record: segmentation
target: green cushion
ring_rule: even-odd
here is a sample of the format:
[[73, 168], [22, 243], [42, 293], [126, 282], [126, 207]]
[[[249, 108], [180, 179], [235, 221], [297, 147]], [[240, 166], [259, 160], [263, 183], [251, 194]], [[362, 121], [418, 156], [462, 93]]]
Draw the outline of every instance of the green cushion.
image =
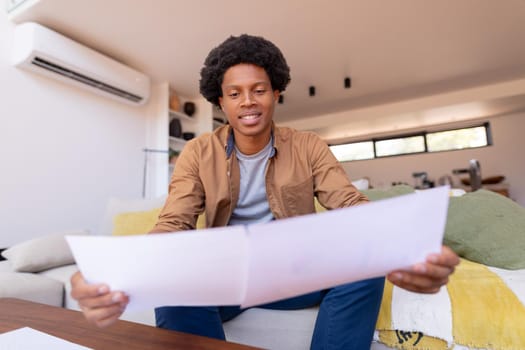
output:
[[405, 185], [397, 185], [387, 189], [370, 189], [359, 191], [364, 194], [372, 201], [389, 198], [401, 195], [412, 193], [415, 191], [411, 186]]
[[485, 190], [479, 190], [475, 192], [468, 193], [460, 197], [451, 197], [449, 207], [444, 242], [459, 255], [469, 260], [495, 267], [507, 269], [525, 269], [525, 208], [519, 205], [510, 199], [499, 194]]

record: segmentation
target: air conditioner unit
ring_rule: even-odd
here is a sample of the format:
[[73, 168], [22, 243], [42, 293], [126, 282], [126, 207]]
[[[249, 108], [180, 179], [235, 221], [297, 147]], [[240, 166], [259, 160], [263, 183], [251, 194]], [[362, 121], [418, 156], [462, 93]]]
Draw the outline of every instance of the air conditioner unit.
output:
[[113, 98], [123, 102], [138, 105], [145, 103], [150, 93], [150, 81], [149, 77], [92, 49], [78, 43], [37, 23], [28, 22], [15, 26], [13, 42], [13, 62], [16, 66], [43, 74], [80, 87], [86, 88], [98, 94]]

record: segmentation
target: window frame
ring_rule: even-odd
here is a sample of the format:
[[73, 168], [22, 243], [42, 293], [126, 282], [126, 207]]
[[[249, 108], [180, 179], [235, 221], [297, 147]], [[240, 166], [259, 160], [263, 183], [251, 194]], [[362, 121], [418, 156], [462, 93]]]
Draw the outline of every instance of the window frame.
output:
[[[374, 145], [374, 159], [381, 158], [385, 158], [389, 157], [407, 155], [420, 154], [428, 152], [426, 137], [426, 132], [417, 132], [415, 133], [408, 133], [404, 134], [396, 135], [380, 138], [373, 138], [372, 141]], [[423, 136], [423, 142], [424, 150], [416, 152], [403, 153], [399, 154], [385, 155], [378, 155], [377, 152], [376, 143], [378, 142], [396, 139], [402, 139], [407, 138], [418, 137], [419, 136]]]
[[[385, 158], [412, 155], [418, 155], [430, 153], [435, 153], [457, 151], [487, 147], [492, 146], [493, 144], [492, 132], [489, 121], [481, 123], [465, 126], [428, 131], [426, 130], [422, 131], [396, 134], [383, 137], [373, 137], [375, 138], [357, 140], [352, 142], [340, 143], [329, 143], [329, 146], [338, 146], [357, 143], [368, 142], [372, 142], [373, 154], [373, 158], [348, 160], [342, 160], [339, 162], [350, 162]], [[454, 148], [442, 150], [430, 151], [428, 147], [427, 135], [436, 133], [467, 129], [472, 129], [484, 126], [486, 137], [486, 145], [473, 147], [459, 148]], [[396, 139], [411, 138], [409, 137], [421, 136], [423, 137], [424, 149], [423, 151], [388, 155], [377, 155], [377, 150], [376, 143], [382, 141]]]

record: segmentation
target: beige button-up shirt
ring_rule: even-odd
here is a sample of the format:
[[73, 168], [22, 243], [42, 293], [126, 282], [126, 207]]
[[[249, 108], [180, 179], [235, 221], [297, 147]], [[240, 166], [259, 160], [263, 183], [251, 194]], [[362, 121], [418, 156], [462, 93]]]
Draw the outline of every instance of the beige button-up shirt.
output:
[[[158, 222], [151, 232], [169, 232], [194, 229], [198, 215], [205, 211], [207, 227], [227, 226], [238, 199], [240, 183], [240, 174], [239, 165], [235, 154], [233, 134], [230, 126], [226, 125], [209, 134], [205, 134], [188, 142], [179, 156], [170, 184], [168, 198], [159, 216]], [[344, 170], [328, 148], [327, 144], [314, 133], [298, 131], [288, 128], [273, 126], [273, 149], [266, 167], [265, 175], [267, 199], [275, 219], [291, 217], [315, 212], [314, 197], [318, 198], [319, 203], [328, 209], [338, 208], [367, 202], [367, 198], [353, 186]]]

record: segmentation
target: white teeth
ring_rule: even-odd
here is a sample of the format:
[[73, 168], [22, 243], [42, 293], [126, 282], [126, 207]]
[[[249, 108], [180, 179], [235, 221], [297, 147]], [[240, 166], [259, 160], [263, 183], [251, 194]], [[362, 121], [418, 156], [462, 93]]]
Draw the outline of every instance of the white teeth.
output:
[[256, 118], [259, 116], [255, 114], [252, 115], [249, 115], [241, 116], [241, 119], [251, 120]]

